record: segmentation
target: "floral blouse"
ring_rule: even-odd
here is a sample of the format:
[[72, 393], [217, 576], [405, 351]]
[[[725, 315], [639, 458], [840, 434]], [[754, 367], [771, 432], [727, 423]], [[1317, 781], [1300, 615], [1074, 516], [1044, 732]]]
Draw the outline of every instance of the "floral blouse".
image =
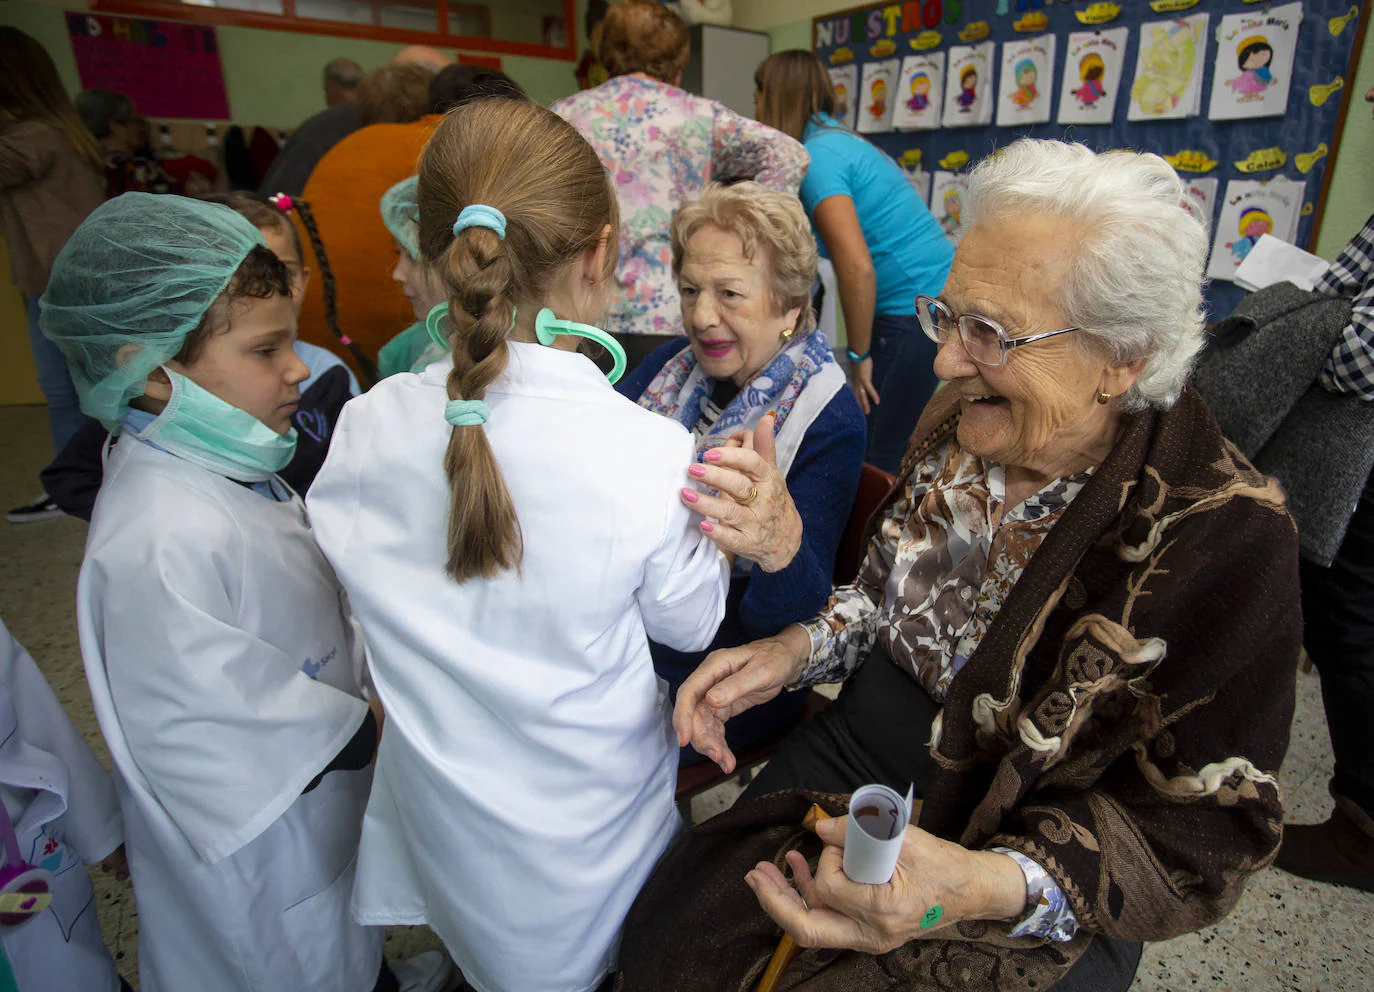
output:
[[[886, 512], [856, 583], [837, 589], [820, 616], [804, 625], [811, 639], [811, 657], [797, 684], [808, 685], [848, 678], [879, 641], [896, 664], [907, 669], [937, 702], [943, 702], [953, 678], [970, 658], [1040, 543], [1090, 478], [1090, 472], [1057, 479], [1007, 513], [1004, 467], [961, 450], [954, 439], [932, 452], [915, 470], [903, 494]], [[1007, 848], [993, 848], [1017, 861], [1027, 881], [1028, 911], [1009, 934], [1064, 942], [1076, 935], [1078, 923], [1061, 890], [1039, 864]]]
[[620, 256], [616, 274], [618, 289], [605, 327], [617, 333], [683, 334], [683, 328], [676, 282], [671, 270], [669, 222], [682, 202], [695, 199], [711, 180], [752, 179], [768, 188], [796, 193], [810, 161], [801, 144], [778, 131], [740, 115], [721, 104], [663, 83], [626, 75], [555, 102], [551, 108], [580, 131], [596, 151], [614, 181], [620, 208]]

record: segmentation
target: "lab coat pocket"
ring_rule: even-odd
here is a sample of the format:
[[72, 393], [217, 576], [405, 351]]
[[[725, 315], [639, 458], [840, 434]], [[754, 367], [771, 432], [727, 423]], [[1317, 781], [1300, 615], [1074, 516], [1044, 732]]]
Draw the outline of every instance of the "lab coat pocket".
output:
[[356, 865], [356, 856], [348, 862], [341, 873], [326, 888], [285, 909], [282, 914], [282, 927], [285, 940], [294, 950], [304, 974], [315, 976], [327, 975], [337, 964], [341, 938], [356, 928], [348, 916]]

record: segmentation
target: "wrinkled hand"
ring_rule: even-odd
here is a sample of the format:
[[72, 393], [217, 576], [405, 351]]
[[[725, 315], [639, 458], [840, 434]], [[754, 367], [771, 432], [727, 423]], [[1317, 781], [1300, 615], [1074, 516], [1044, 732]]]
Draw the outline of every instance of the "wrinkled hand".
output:
[[871, 412], [872, 408], [880, 403], [879, 395], [873, 383], [873, 360], [871, 357], [860, 362], [851, 365], [851, 379], [852, 387], [862, 411], [866, 416]]
[[724, 728], [726, 721], [752, 707], [772, 699], [802, 672], [810, 653], [809, 637], [801, 626], [793, 625], [775, 637], [732, 648], [713, 651], [679, 689], [673, 715], [679, 747], [691, 743], [695, 750], [714, 761], [728, 774], [735, 770], [736, 760], [725, 741]]
[[124, 846], [121, 845], [101, 862], [101, 867], [103, 871], [114, 876], [116, 881], [124, 882], [131, 876]]
[[706, 464], [693, 464], [688, 471], [690, 480], [720, 491], [716, 497], [688, 487], [681, 490], [681, 498], [694, 511], [712, 519], [700, 522], [701, 530], [722, 549], [755, 562], [764, 572], [775, 572], [787, 566], [800, 548], [803, 524], [776, 463], [772, 414], [767, 414], [752, 432], [742, 432], [725, 445], [706, 452]]
[[1025, 879], [1014, 860], [996, 852], [972, 851], [908, 825], [893, 879], [883, 886], [854, 883], [844, 875], [842, 865], [847, 818], [839, 817], [817, 823], [815, 831], [825, 844], [814, 878], [803, 855], [793, 850], [786, 857], [796, 883], [795, 890], [773, 863], [761, 862], [745, 878], [765, 911], [802, 947], [845, 948], [873, 954], [887, 953], [915, 938], [949, 938], [949, 928], [965, 919], [1012, 919], [1022, 914], [1026, 897]]

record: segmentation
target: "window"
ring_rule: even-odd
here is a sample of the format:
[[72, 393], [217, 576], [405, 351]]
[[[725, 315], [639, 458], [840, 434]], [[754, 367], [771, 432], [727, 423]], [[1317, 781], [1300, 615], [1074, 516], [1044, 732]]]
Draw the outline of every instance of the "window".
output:
[[92, 9], [97, 12], [364, 38], [568, 60], [574, 60], [573, 0], [93, 0]]

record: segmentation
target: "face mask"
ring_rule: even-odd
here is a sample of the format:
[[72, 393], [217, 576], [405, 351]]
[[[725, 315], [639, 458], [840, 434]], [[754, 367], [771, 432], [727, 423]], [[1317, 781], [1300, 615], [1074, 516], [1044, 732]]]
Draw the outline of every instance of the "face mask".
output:
[[[536, 338], [541, 345], [550, 346], [558, 335], [573, 335], [591, 340], [605, 349], [612, 357], [614, 369], [606, 376], [611, 384], [616, 383], [624, 373], [627, 365], [626, 354], [619, 342], [610, 333], [591, 325], [556, 318], [550, 308], [542, 308], [536, 316]], [[447, 351], [450, 345], [448, 339], [439, 328], [440, 322], [449, 312], [449, 303], [440, 303], [431, 309], [426, 319], [427, 330], [434, 343]], [[512, 330], [515, 325], [513, 313]]]
[[289, 463], [295, 453], [297, 434], [294, 428], [282, 436], [250, 414], [226, 402], [186, 377], [163, 366], [172, 386], [172, 395], [162, 413], [144, 430], [132, 434], [136, 438], [152, 442], [175, 455], [215, 473], [237, 480], [251, 482], [265, 481]]

